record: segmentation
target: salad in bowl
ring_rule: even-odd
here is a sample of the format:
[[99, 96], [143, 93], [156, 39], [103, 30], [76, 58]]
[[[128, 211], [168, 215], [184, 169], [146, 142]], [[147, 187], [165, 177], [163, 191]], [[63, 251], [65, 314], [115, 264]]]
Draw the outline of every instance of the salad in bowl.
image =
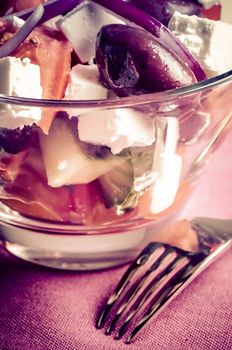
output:
[[92, 269], [112, 266], [129, 261], [175, 217], [186, 202], [211, 152], [216, 139], [226, 131], [232, 107], [229, 91], [232, 81], [231, 47], [221, 41], [221, 35], [232, 32], [232, 26], [221, 21], [221, 5], [216, 1], [190, 0], [181, 1], [101, 0], [54, 0], [50, 1], [26, 0], [2, 1], [0, 8], [0, 73], [2, 78], [0, 85], [0, 186], [2, 238], [7, 250], [21, 258], [47, 266], [68, 269]]

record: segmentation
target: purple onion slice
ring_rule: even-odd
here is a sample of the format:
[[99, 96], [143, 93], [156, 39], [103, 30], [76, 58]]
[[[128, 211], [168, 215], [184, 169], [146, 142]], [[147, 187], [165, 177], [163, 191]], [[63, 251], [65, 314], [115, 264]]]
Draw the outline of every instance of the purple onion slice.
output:
[[195, 0], [152, 0], [154, 1], [148, 0], [123, 0], [126, 2], [142, 10], [158, 20], [166, 26], [167, 26], [170, 18], [176, 10], [177, 11], [183, 14], [188, 15], [194, 15], [201, 16], [202, 6]]
[[19, 30], [15, 33], [13, 37], [3, 44], [0, 48], [0, 58], [6, 57], [7, 56], [11, 54], [14, 50], [18, 48], [18, 47], [27, 37], [32, 31], [35, 27], [43, 15], [44, 9], [43, 5], [41, 4], [34, 10], [32, 14]]

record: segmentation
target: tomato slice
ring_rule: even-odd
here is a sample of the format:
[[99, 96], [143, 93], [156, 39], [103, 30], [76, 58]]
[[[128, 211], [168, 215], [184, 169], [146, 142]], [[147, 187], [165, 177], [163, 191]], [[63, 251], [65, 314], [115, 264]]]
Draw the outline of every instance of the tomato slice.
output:
[[[53, 29], [44, 25], [40, 25], [34, 29], [26, 39], [19, 46], [15, 51], [11, 53], [11, 56], [19, 57], [22, 59], [28, 57], [31, 61], [31, 62], [40, 66], [41, 78], [41, 82], [43, 89], [43, 93], [42, 97], [46, 99], [62, 99], [68, 82], [71, 65], [71, 58], [72, 48], [71, 44], [59, 30]], [[12, 37], [16, 30], [11, 24], [4, 21], [0, 21], [0, 35], [1, 45]]]
[[221, 18], [221, 5], [219, 4], [217, 4], [213, 6], [208, 9], [203, 9], [202, 11], [202, 15], [207, 18], [213, 20], [220, 20]]
[[7, 11], [15, 12], [23, 10], [37, 6], [41, 3], [44, 3], [48, 1], [49, 0], [1, 0], [0, 3], [0, 15], [3, 16], [4, 16]]
[[93, 181], [88, 184], [79, 184], [73, 186], [72, 195], [72, 203], [73, 211], [81, 216], [84, 224], [86, 225], [93, 224], [95, 218], [99, 215], [106, 209], [103, 201], [102, 194], [100, 191], [100, 187], [97, 181]]
[[[32, 31], [32, 32], [13, 54], [14, 56], [22, 58], [26, 57], [30, 58], [31, 62], [40, 66], [42, 89], [43, 87], [43, 93], [42, 97], [46, 99], [62, 99], [68, 82], [71, 64], [71, 57], [72, 47], [69, 41], [65, 38], [63, 34], [57, 30], [52, 29], [45, 26], [39, 26]], [[56, 111], [51, 109], [43, 109], [42, 118], [39, 125], [45, 133], [48, 133], [49, 128], [55, 115]]]
[[27, 152], [23, 151], [16, 155], [10, 155], [6, 153], [1, 153], [0, 156], [0, 177], [5, 181], [14, 181], [17, 176], [18, 175], [21, 163], [25, 157]]
[[1, 195], [1, 201], [12, 209], [17, 211], [21, 214], [26, 216], [55, 221], [66, 221], [69, 215], [69, 211], [71, 203], [69, 192], [63, 188], [55, 189], [51, 188], [40, 178], [36, 178], [37, 174], [31, 171], [29, 172], [21, 172], [17, 177], [13, 183], [6, 184], [4, 188], [4, 194]]
[[43, 164], [39, 149], [31, 148], [23, 160], [21, 154], [16, 155], [11, 157], [11, 161], [9, 164], [10, 170], [5, 165], [5, 174], [12, 174], [12, 169], [16, 168], [21, 160], [21, 165], [17, 168], [17, 175], [6, 178], [5, 179], [4, 188], [1, 194], [1, 201], [9, 207], [23, 215], [43, 219], [59, 221], [66, 221], [68, 219], [72, 205], [71, 200], [70, 192], [66, 187], [58, 188], [52, 188], [48, 186]]
[[137, 208], [120, 215], [116, 212], [118, 211], [114, 208], [107, 208], [105, 204], [104, 198], [101, 187], [97, 179], [87, 184], [80, 184], [73, 186], [72, 197], [72, 203], [73, 211], [80, 214], [84, 225], [91, 225], [89, 226], [105, 224], [106, 225], [111, 224], [122, 221], [124, 222], [137, 216], [138, 212]]
[[[26, 57], [30, 59], [32, 63], [39, 65], [40, 69], [41, 81], [43, 91], [42, 98], [47, 99], [58, 100], [63, 98], [66, 87], [68, 83], [71, 66], [71, 60], [72, 48], [71, 44], [60, 31], [41, 25], [34, 29], [26, 39], [11, 55], [22, 59]], [[42, 118], [39, 125], [43, 130], [44, 132], [48, 133], [51, 123], [56, 113], [56, 109], [44, 108], [42, 112]], [[0, 22], [0, 38], [2, 45], [6, 41], [10, 39], [16, 30], [10, 23]]]
[[32, 31], [32, 32], [13, 54], [14, 56], [22, 58], [26, 57], [30, 58], [31, 62], [40, 66], [41, 74], [41, 81], [43, 89], [43, 98], [50, 99], [59, 99], [63, 97], [65, 89], [66, 88], [69, 76], [71, 61], [71, 56], [72, 48], [70, 44], [60, 31], [44, 26], [39, 26]]

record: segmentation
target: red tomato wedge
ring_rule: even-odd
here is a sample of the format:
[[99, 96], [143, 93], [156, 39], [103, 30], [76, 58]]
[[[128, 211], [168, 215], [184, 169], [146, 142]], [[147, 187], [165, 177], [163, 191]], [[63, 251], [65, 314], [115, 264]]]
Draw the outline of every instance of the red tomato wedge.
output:
[[5, 181], [14, 181], [14, 180], [17, 176], [18, 175], [21, 163], [25, 157], [27, 152], [20, 152], [19, 154], [15, 155], [10, 155], [3, 153], [0, 156], [0, 177]]
[[4, 16], [7, 11], [16, 12], [30, 8], [32, 8], [40, 4], [40, 3], [44, 3], [48, 1], [49, 0], [1, 0], [0, 3], [0, 15], [3, 16]]
[[48, 186], [45, 181], [40, 178], [36, 178], [37, 174], [31, 171], [26, 173], [21, 172], [17, 177], [13, 183], [6, 184], [3, 191], [5, 192], [1, 197], [1, 201], [9, 207], [23, 215], [36, 218], [59, 221], [66, 221], [69, 215], [69, 211], [71, 204], [71, 200], [69, 195], [69, 191], [64, 188], [53, 189]]
[[[72, 49], [71, 45], [60, 31], [43, 26], [40, 26], [35, 29], [13, 54], [14, 56], [22, 58], [26, 57], [30, 58], [31, 62], [40, 66], [42, 89], [43, 87], [43, 93], [42, 97], [46, 99], [62, 99], [68, 82], [71, 63], [71, 55]], [[46, 134], [54, 118], [56, 111], [49, 109], [44, 109], [42, 118], [39, 125]]]
[[207, 18], [213, 20], [220, 20], [221, 18], [221, 5], [219, 4], [217, 4], [213, 6], [208, 9], [203, 9], [202, 11], [202, 15]]
[[72, 196], [73, 210], [77, 213], [81, 213], [83, 224], [92, 226], [95, 225], [104, 224], [106, 225], [121, 221], [125, 222], [127, 220], [135, 218], [138, 214], [138, 209], [136, 208], [121, 215], [118, 214], [115, 208], [107, 208], [104, 202], [104, 198], [101, 187], [97, 179], [87, 184], [78, 184], [73, 187]]
[[44, 219], [60, 221], [64, 221], [68, 218], [71, 206], [71, 201], [70, 192], [66, 187], [54, 189], [48, 186], [40, 151], [35, 148], [31, 148], [23, 160], [21, 154], [13, 156], [9, 165], [10, 169], [5, 168], [5, 173], [8, 174], [18, 165], [18, 157], [21, 162], [21, 164], [17, 171], [15, 178], [11, 178], [9, 182], [5, 182], [4, 186], [4, 190], [1, 194], [1, 201], [9, 207], [23, 215]]
[[69, 76], [71, 61], [71, 55], [72, 49], [71, 45], [60, 31], [43, 26], [40, 26], [35, 29], [32, 32], [13, 54], [14, 56], [22, 58], [26, 57], [30, 58], [31, 62], [40, 66], [41, 74], [41, 79], [43, 90], [43, 98], [50, 99], [60, 99], [63, 97], [65, 89], [66, 88]]
[[[58, 100], [63, 98], [66, 87], [68, 83], [71, 66], [71, 59], [72, 47], [70, 43], [60, 31], [41, 25], [34, 29], [26, 39], [11, 55], [17, 57], [24, 58], [26, 57], [30, 59], [32, 63], [39, 65], [40, 69], [41, 81], [43, 91], [42, 98], [47, 99]], [[39, 126], [40, 126], [46, 134], [56, 113], [56, 110], [49, 108], [44, 108]], [[10, 39], [15, 32], [15, 30], [10, 23], [0, 22], [0, 38], [2, 45], [6, 41]]]
[[[73, 209], [75, 213], [81, 215], [84, 225], [93, 225], [97, 220], [97, 218], [101, 218], [102, 222], [107, 216], [103, 214], [108, 211], [104, 204], [103, 198], [100, 186], [98, 181], [94, 181], [87, 184], [78, 184], [73, 187], [72, 195], [72, 199]], [[110, 218], [109, 219], [110, 222]]]

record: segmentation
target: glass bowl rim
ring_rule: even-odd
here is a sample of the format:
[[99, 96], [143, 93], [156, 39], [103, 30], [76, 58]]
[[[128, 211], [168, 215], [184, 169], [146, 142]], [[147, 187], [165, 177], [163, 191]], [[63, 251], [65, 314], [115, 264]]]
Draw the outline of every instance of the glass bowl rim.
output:
[[17, 105], [32, 107], [61, 108], [73, 109], [74, 108], [116, 108], [122, 107], [137, 106], [152, 103], [158, 103], [171, 101], [174, 97], [179, 98], [188, 96], [195, 93], [203, 91], [208, 88], [213, 88], [231, 81], [232, 83], [232, 70], [227, 71], [227, 72], [191, 85], [175, 89], [152, 93], [146, 94], [136, 95], [125, 97], [105, 99], [93, 100], [64, 100], [38, 99], [22, 97], [17, 97], [0, 94], [0, 103], [3, 103]]

